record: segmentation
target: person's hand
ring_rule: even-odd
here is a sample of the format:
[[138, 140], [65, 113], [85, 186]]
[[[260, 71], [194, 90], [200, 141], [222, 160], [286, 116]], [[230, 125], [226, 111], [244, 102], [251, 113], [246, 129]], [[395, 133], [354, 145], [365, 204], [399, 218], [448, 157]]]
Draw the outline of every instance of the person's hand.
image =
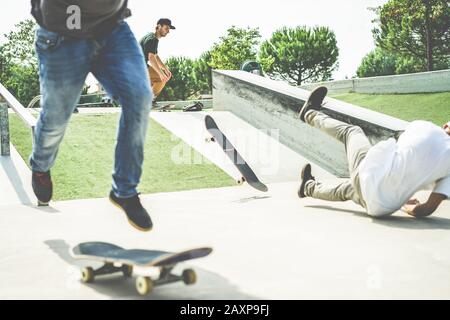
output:
[[165, 72], [164, 72], [167, 77], [167, 81], [169, 81], [171, 79], [172, 75], [173, 74], [169, 71], [171, 70], [165, 69]]
[[162, 82], [167, 83], [169, 79], [162, 71], [159, 75], [160, 78]]
[[443, 125], [443, 128], [445, 132], [449, 135], [450, 135], [450, 120], [449, 122]]
[[172, 77], [172, 72], [169, 71], [169, 69], [163, 69], [162, 72], [166, 77], [167, 81], [165, 82], [168, 82]]
[[414, 216], [415, 216], [415, 212], [414, 210], [421, 204], [420, 201], [414, 198], [409, 200], [402, 206], [402, 210], [408, 214]]

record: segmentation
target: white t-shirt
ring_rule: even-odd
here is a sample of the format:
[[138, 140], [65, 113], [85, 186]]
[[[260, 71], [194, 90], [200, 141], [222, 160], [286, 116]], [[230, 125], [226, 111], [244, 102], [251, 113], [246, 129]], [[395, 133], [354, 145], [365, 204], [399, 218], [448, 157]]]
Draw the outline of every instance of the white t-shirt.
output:
[[359, 169], [361, 191], [367, 206], [367, 212], [372, 216], [381, 216], [391, 214], [398, 210], [418, 191], [431, 186], [434, 192], [450, 197], [450, 136], [441, 128], [429, 122], [423, 121], [414, 121], [409, 124], [396, 143], [393, 138], [380, 142], [371, 148], [366, 157], [361, 163]]

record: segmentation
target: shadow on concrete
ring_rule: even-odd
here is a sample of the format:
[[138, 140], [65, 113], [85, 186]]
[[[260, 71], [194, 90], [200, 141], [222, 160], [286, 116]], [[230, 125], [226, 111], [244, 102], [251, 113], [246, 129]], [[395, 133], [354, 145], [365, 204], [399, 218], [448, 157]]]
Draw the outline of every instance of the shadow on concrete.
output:
[[[192, 286], [187, 286], [180, 282], [156, 287], [152, 293], [146, 297], [141, 297], [137, 292], [135, 288], [135, 278], [125, 278], [119, 274], [100, 277], [95, 279], [95, 283], [89, 284], [82, 284], [103, 295], [108, 296], [113, 299], [132, 299], [155, 300], [163, 300], [186, 299], [192, 300], [211, 299], [225, 300], [234, 299], [259, 300], [260, 298], [240, 292], [239, 288], [226, 279], [219, 275], [206, 270], [195, 267], [198, 278], [198, 282]], [[73, 258], [70, 253], [70, 247], [64, 240], [56, 239], [43, 242], [63, 260], [72, 266], [81, 267], [86, 265], [86, 262]], [[91, 264], [96, 267], [101, 265], [95, 262]]]
[[32, 202], [23, 186], [21, 178], [19, 174], [15, 165], [10, 156], [0, 156], [0, 163], [4, 171], [7, 175], [9, 180], [13, 187], [19, 199], [22, 204], [27, 205], [32, 204]]
[[366, 212], [361, 210], [361, 211], [352, 210], [348, 209], [344, 209], [337, 207], [328, 206], [324, 205], [307, 205], [303, 206], [306, 208], [319, 209], [323, 209], [332, 211], [336, 212], [344, 212], [353, 214], [357, 216], [368, 218], [369, 217]]
[[26, 205], [29, 207], [33, 209], [41, 211], [47, 213], [59, 213], [62, 212], [50, 206], [46, 206], [30, 205]]
[[329, 211], [350, 213], [356, 216], [363, 218], [371, 219], [372, 223], [384, 225], [389, 227], [411, 229], [417, 229], [446, 230], [450, 230], [450, 219], [439, 217], [435, 217], [431, 216], [426, 218], [418, 219], [407, 215], [403, 216], [397, 216], [393, 215], [380, 218], [374, 218], [370, 216], [364, 211], [359, 211], [339, 208], [335, 207], [319, 205], [309, 205], [304, 207], [329, 210]]
[[240, 203], [244, 203], [256, 200], [259, 200], [271, 198], [271, 196], [253, 196], [253, 197], [238, 199], [240, 200], [237, 200], [232, 202]]

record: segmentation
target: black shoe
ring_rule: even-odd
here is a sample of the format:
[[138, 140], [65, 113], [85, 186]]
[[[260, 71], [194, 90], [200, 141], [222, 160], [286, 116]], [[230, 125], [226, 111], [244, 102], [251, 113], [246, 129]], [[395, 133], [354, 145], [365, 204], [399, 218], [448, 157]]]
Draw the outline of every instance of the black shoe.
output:
[[299, 198], [303, 198], [307, 197], [305, 194], [305, 186], [307, 182], [311, 180], [315, 180], [315, 178], [311, 173], [311, 166], [308, 162], [303, 168], [301, 174], [301, 182], [300, 186], [298, 190], [298, 194]]
[[312, 109], [316, 110], [320, 110], [323, 100], [325, 97], [328, 91], [326, 87], [322, 86], [320, 86], [312, 91], [307, 100], [304, 104], [299, 113], [299, 117], [304, 123], [305, 119], [305, 116], [306, 112]]
[[43, 206], [48, 205], [48, 204], [52, 197], [53, 187], [51, 179], [50, 171], [46, 172], [41, 172], [33, 171], [32, 176], [32, 187], [35, 194], [38, 200], [38, 205]]
[[153, 226], [151, 219], [148, 213], [141, 203], [138, 194], [130, 198], [118, 198], [111, 190], [109, 197], [110, 201], [119, 208], [123, 210], [127, 216], [129, 222], [132, 226], [141, 231], [150, 231]]

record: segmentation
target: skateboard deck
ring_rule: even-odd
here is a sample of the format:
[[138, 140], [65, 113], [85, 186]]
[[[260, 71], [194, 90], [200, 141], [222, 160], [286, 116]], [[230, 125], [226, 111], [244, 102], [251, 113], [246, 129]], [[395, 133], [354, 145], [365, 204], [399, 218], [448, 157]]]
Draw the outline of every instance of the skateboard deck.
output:
[[202, 111], [204, 107], [204, 105], [200, 102], [196, 102], [196, 103], [189, 105], [188, 105], [183, 108], [183, 112], [193, 112]]
[[191, 269], [187, 269], [183, 271], [181, 275], [176, 275], [171, 272], [177, 263], [207, 256], [212, 252], [212, 248], [205, 247], [192, 249], [179, 252], [168, 252], [164, 251], [135, 249], [128, 250], [110, 243], [98, 242], [87, 242], [79, 244], [72, 249], [72, 254], [74, 258], [102, 262], [103, 266], [95, 270], [91, 267], [83, 267], [81, 271], [82, 273], [82, 281], [86, 283], [92, 283], [96, 276], [122, 272], [125, 277], [129, 277], [132, 275], [134, 266], [143, 267], [158, 267], [160, 270], [159, 278], [155, 279], [140, 276], [136, 278], [136, 288], [139, 294], [145, 295], [151, 292], [154, 286], [181, 281], [188, 285], [196, 283], [196, 273]]
[[268, 190], [267, 186], [261, 182], [251, 168], [242, 157], [236, 149], [218, 127], [216, 123], [212, 117], [206, 114], [205, 123], [207, 131], [213, 136], [206, 141], [215, 141], [221, 146], [223, 150], [239, 171], [242, 175], [241, 180], [238, 180], [238, 183], [242, 183], [245, 181], [254, 188], [258, 190], [263, 192], [267, 192]]
[[169, 105], [165, 105], [156, 109], [157, 110], [160, 112], [171, 112], [171, 110], [175, 108], [175, 105], [173, 104], [167, 104]]

